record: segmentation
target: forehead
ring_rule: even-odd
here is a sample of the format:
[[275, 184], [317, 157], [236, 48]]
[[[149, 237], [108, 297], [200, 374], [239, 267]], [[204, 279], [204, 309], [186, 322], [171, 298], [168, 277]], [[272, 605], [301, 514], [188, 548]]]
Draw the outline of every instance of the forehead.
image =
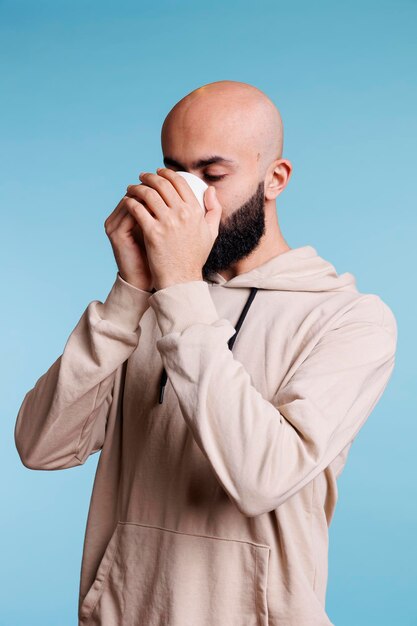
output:
[[162, 143], [162, 149], [165, 165], [177, 167], [181, 169], [189, 168], [198, 170], [211, 165], [217, 165], [230, 170], [235, 170], [247, 160], [250, 149], [247, 142], [236, 141], [234, 136], [229, 136], [225, 133], [213, 132], [208, 128], [193, 129], [192, 135], [180, 127], [174, 131], [166, 134]]

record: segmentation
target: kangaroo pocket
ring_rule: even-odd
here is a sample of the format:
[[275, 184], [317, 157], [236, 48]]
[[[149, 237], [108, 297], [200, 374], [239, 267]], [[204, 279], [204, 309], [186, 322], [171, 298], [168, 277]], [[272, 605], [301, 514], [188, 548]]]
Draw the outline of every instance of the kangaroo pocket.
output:
[[234, 539], [180, 532], [150, 525], [119, 521], [115, 529], [98, 568], [95, 580], [84, 599], [80, 608], [80, 622], [85, 626], [188, 626], [268, 626], [267, 596], [268, 569], [270, 546], [258, 543]]

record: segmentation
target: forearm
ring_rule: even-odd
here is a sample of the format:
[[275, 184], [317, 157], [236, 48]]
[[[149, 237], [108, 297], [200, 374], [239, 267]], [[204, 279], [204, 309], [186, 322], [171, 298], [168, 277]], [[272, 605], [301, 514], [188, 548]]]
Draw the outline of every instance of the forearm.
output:
[[83, 463], [90, 453], [98, 450], [103, 445], [106, 420], [111, 402], [116, 400], [112, 394], [116, 371], [137, 347], [140, 337], [140, 319], [147, 307], [150, 294], [126, 284], [118, 275], [104, 303], [97, 300], [90, 302], [68, 339], [62, 354], [40, 378], [32, 389], [26, 394], [18, 414], [15, 427], [15, 443], [21, 459], [26, 466], [35, 469], [61, 469]]

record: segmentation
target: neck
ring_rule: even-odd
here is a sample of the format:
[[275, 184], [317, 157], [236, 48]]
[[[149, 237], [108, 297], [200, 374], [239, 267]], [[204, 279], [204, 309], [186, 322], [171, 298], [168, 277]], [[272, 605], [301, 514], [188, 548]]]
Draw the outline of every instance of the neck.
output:
[[252, 253], [243, 259], [238, 261], [225, 270], [222, 270], [218, 272], [225, 280], [229, 280], [235, 276], [242, 273], [247, 272], [275, 257], [291, 249], [285, 240], [281, 232], [278, 221], [275, 203], [273, 203], [273, 207], [269, 208], [265, 204], [265, 232], [258, 245]]

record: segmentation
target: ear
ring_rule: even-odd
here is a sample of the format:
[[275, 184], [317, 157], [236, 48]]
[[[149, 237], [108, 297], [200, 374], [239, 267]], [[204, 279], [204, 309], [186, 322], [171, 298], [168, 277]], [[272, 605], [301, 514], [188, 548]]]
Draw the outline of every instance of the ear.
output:
[[266, 185], [265, 190], [265, 197], [269, 200], [274, 200], [284, 189], [288, 183], [292, 172], [292, 165], [290, 161], [286, 159], [277, 159], [273, 165], [270, 176], [271, 176], [269, 184]]

